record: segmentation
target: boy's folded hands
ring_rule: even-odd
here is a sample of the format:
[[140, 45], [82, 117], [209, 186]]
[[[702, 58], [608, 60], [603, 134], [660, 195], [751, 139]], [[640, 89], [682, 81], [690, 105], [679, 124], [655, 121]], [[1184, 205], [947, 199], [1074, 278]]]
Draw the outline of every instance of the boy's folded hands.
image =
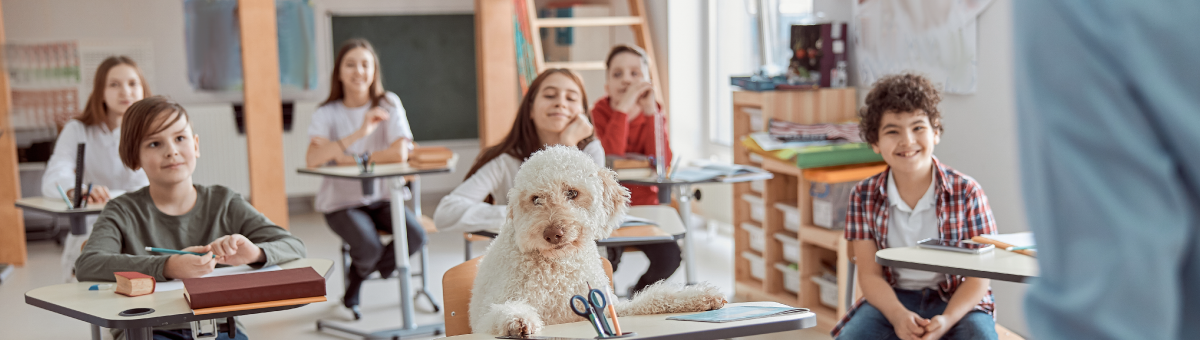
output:
[[211, 252], [217, 256], [218, 263], [233, 266], [261, 262], [265, 262], [265, 255], [262, 250], [244, 236], [239, 234], [232, 234], [218, 238], [206, 246]]

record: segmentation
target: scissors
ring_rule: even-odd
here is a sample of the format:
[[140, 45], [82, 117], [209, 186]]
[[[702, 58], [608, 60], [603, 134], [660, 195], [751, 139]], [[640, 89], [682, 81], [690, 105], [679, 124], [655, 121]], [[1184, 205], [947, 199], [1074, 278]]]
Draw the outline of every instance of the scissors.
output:
[[[592, 289], [589, 282], [589, 291], [586, 300], [583, 296], [575, 295], [571, 298], [570, 303], [572, 309], [576, 314], [589, 320], [601, 338], [613, 335], [613, 331], [609, 328], [607, 320], [602, 311], [607, 307], [608, 303], [604, 293], [598, 289]], [[582, 311], [578, 306], [577, 301], [583, 305]]]

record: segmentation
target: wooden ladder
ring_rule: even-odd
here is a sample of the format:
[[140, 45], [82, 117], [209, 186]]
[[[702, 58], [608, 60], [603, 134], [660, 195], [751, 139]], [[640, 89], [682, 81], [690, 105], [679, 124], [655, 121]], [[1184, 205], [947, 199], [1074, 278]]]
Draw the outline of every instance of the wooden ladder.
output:
[[659, 77], [653, 45], [643, 0], [627, 0], [629, 7], [630, 16], [563, 18], [538, 18], [534, 0], [526, 0], [527, 18], [529, 18], [532, 46], [534, 50], [534, 64], [538, 74], [549, 68], [565, 68], [578, 71], [585, 70], [606, 70], [605, 60], [588, 61], [546, 62], [539, 32], [541, 28], [576, 27], [603, 27], [628, 26], [632, 28], [637, 45], [646, 51], [651, 79], [658, 102], [662, 104], [664, 112], [668, 112], [667, 107], [666, 97], [662, 91], [662, 81]]

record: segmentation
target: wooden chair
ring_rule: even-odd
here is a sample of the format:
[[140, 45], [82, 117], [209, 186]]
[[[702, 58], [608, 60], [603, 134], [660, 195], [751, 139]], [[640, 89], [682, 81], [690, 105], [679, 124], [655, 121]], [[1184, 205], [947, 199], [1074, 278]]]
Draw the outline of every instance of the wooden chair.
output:
[[[471, 293], [478, 269], [479, 264], [484, 256], [480, 256], [467, 261], [453, 267], [446, 272], [443, 278], [443, 301], [445, 305], [444, 314], [446, 336], [452, 336], [472, 333], [469, 318], [469, 305], [471, 297]], [[611, 283], [613, 272], [610, 262], [601, 256], [600, 260]]]

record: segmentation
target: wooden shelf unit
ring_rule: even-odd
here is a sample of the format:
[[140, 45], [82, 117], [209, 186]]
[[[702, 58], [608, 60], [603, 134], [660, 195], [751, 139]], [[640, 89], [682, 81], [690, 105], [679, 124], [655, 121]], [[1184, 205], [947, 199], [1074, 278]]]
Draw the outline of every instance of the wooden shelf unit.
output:
[[[749, 152], [739, 141], [754, 130], [766, 130], [771, 118], [805, 124], [846, 122], [855, 119], [855, 89], [822, 89], [814, 91], [733, 91], [734, 139], [734, 163], [761, 167], [774, 173], [775, 177], [767, 181], [760, 193], [751, 190], [749, 182], [733, 184], [734, 210], [735, 268], [736, 296], [748, 300], [766, 300], [809, 309], [817, 313], [818, 329], [831, 330], [848, 308], [844, 303], [847, 290], [843, 283], [847, 281], [848, 267], [847, 244], [840, 231], [818, 227], [813, 224], [811, 199], [809, 193], [810, 181], [804, 178], [804, 171], [792, 163], [764, 157], [760, 162], [751, 161]], [[794, 294], [784, 289], [783, 273], [774, 267], [774, 263], [788, 263], [783, 257], [783, 244], [774, 237], [778, 233], [796, 237], [799, 242], [799, 294]], [[837, 264], [839, 305], [833, 309], [820, 303], [819, 286], [809, 279], [814, 275], [820, 275], [822, 261]], [[794, 233], [784, 228], [784, 213], [774, 206], [779, 202], [793, 203], [800, 212], [800, 233]], [[749, 247], [749, 233], [739, 226], [746, 222], [762, 227], [766, 245], [760, 254]], [[750, 219], [750, 204], [741, 198], [748, 193], [762, 198], [765, 215], [762, 224]], [[744, 252], [755, 253], [763, 258], [765, 276], [761, 281], [750, 276], [750, 262], [740, 255]], [[751, 115], [744, 109], [761, 110], [761, 126], [752, 130]]]

